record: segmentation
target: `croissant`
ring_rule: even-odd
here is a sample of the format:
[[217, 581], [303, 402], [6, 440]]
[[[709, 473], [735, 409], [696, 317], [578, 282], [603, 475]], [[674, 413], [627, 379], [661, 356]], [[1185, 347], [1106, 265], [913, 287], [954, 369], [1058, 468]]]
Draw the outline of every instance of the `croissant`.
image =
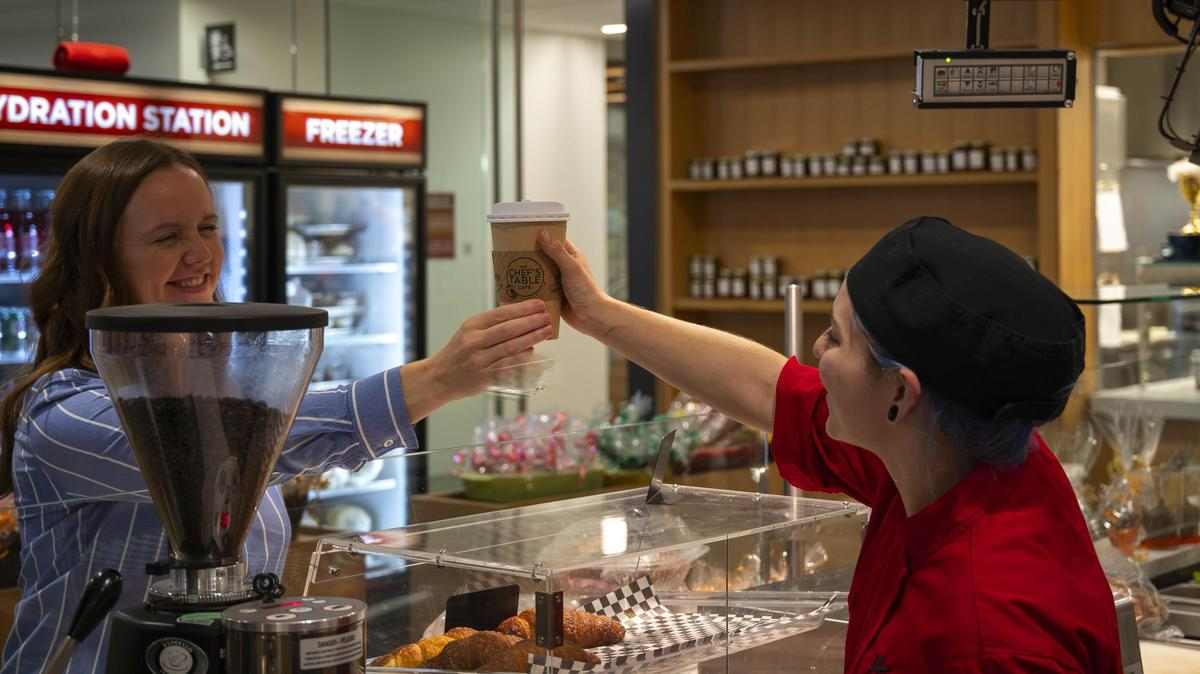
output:
[[[532, 640], [524, 640], [505, 650], [488, 660], [478, 671], [485, 672], [527, 672], [529, 668], [529, 654], [547, 656], [547, 649], [537, 646]], [[566, 643], [549, 651], [549, 655], [568, 660], [594, 665], [600, 662], [598, 657], [575, 644]]]
[[456, 627], [456, 628], [446, 631], [444, 636], [449, 637], [456, 640], [468, 637], [477, 633], [477, 630], [469, 627]]
[[[564, 638], [584, 648], [591, 648], [612, 645], [619, 643], [625, 638], [625, 628], [621, 623], [611, 618], [578, 610], [567, 610], [564, 619]], [[570, 621], [566, 620], [569, 615]]]
[[[572, 642], [583, 648], [592, 648], [620, 643], [625, 638], [625, 628], [616, 620], [584, 611], [568, 609], [563, 614], [563, 636], [565, 641]], [[520, 636], [520, 623], [525, 623], [529, 628], [527, 638], [532, 638], [536, 628], [536, 613], [532, 610], [525, 610], [514, 618], [509, 618], [501, 624], [499, 631]]]
[[419, 644], [406, 644], [381, 657], [377, 658], [373, 661], [372, 666], [389, 667], [418, 667], [426, 661]]
[[428, 661], [439, 655], [444, 648], [456, 639], [447, 635], [442, 635], [423, 639], [417, 643], [423, 656], [423, 661]]
[[450, 643], [434, 658], [427, 662], [426, 666], [436, 669], [447, 669], [456, 671], [475, 670], [488, 660], [521, 640], [519, 638], [493, 631], [483, 631]]
[[513, 616], [505, 620], [497, 627], [497, 631], [506, 634], [519, 637], [522, 639], [532, 639], [534, 636], [534, 629], [531, 624], [519, 616]]

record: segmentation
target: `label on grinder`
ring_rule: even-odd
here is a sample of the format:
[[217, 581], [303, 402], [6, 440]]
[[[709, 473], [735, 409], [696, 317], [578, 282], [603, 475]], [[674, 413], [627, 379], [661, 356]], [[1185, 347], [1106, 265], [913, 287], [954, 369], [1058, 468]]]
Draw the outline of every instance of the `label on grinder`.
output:
[[349, 632], [301, 640], [299, 645], [300, 667], [304, 670], [324, 668], [365, 659], [364, 632], [361, 624]]
[[493, 255], [493, 265], [497, 298], [500, 304], [513, 303], [534, 298], [548, 300], [561, 298], [560, 274], [557, 266], [546, 256], [539, 251], [495, 251]]

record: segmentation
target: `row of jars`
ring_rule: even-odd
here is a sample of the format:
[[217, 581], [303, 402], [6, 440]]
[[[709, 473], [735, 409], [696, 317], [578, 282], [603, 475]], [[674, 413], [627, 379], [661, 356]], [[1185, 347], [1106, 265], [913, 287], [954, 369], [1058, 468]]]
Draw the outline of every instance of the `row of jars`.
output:
[[690, 160], [688, 167], [688, 177], [692, 180], [733, 180], [776, 177], [793, 178], [835, 176], [866, 176], [940, 174], [971, 171], [1012, 172], [1036, 170], [1038, 163], [1037, 151], [1031, 147], [996, 147], [984, 142], [963, 144], [949, 150], [913, 150], [893, 151], [885, 155], [843, 154], [812, 154], [751, 151], [742, 157], [702, 158]]
[[719, 266], [714, 256], [694, 256], [689, 265], [689, 297], [702, 299], [727, 298], [762, 300], [775, 300], [784, 298], [789, 285], [798, 284], [803, 299], [833, 300], [846, 276], [844, 270], [823, 270], [811, 275], [798, 275], [778, 274], [779, 263], [776, 257], [760, 257], [751, 259], [749, 268], [734, 268]]

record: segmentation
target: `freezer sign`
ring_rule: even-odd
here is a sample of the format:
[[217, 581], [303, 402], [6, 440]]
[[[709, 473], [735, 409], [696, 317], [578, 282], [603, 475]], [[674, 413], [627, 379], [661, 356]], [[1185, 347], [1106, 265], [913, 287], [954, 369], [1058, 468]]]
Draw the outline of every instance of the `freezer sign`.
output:
[[1075, 96], [1076, 61], [1074, 52], [1055, 50], [1016, 51], [1010, 50], [969, 50], [961, 51], [926, 50], [914, 52], [916, 71], [916, 83], [914, 91], [914, 105], [919, 108], [1054, 107], [1072, 107]]

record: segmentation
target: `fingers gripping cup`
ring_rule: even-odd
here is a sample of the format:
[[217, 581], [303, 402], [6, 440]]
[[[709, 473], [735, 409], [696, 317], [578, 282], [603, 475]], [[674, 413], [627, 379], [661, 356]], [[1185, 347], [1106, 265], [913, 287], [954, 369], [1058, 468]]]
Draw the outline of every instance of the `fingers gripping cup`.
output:
[[493, 263], [497, 304], [504, 305], [537, 298], [543, 300], [551, 317], [552, 334], [550, 340], [558, 337], [563, 297], [559, 270], [553, 261], [541, 252], [537, 244], [538, 233], [544, 229], [554, 241], [565, 241], [567, 223], [569, 216], [563, 204], [556, 202], [521, 201], [494, 204], [487, 218], [491, 226], [493, 246]]

